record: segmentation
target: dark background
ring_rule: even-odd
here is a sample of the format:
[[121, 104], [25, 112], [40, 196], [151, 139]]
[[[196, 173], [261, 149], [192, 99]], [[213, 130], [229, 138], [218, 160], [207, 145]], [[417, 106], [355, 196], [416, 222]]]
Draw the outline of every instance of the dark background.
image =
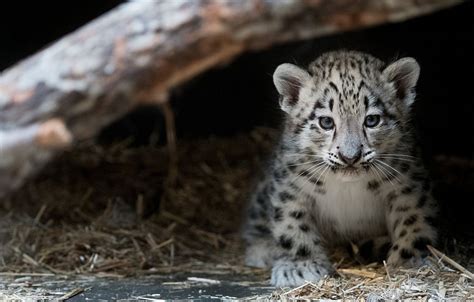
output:
[[417, 59], [421, 66], [421, 73], [418, 89], [418, 98], [415, 108], [416, 118], [426, 152], [437, 154], [441, 153], [472, 156], [473, 152], [473, 125], [474, 99], [470, 92], [473, 80], [474, 68], [473, 60], [474, 52], [473, 3], [471, 2], [457, 7], [402, 23], [386, 25], [359, 31], [344, 33], [333, 36], [279, 46], [262, 52], [246, 54], [224, 68], [212, 70], [176, 91], [173, 103], [177, 109], [178, 127], [181, 136], [205, 135], [210, 132], [222, 134], [247, 130], [258, 124], [278, 124], [279, 107], [271, 75], [278, 64], [289, 62], [305, 66], [318, 55], [325, 51], [344, 48], [366, 51], [384, 60], [391, 60], [405, 56], [411, 56]]
[[[474, 142], [473, 103], [474, 9], [473, 2], [467, 2], [458, 6], [404, 22], [339, 34], [307, 41], [281, 45], [264, 51], [245, 54], [228, 65], [208, 71], [172, 92], [172, 104], [176, 117], [178, 135], [180, 139], [240, 133], [261, 125], [277, 127], [281, 116], [271, 76], [276, 66], [284, 62], [290, 62], [305, 65], [324, 51], [344, 48], [366, 51], [384, 60], [391, 60], [405, 56], [411, 56], [417, 59], [421, 66], [421, 75], [418, 87], [418, 99], [415, 105], [415, 120], [420, 133], [420, 142], [431, 164], [430, 168], [438, 171], [438, 178], [457, 176], [440, 194], [445, 209], [454, 213], [453, 217], [463, 217], [463, 221], [472, 221], [473, 206], [472, 201], [473, 167], [456, 168], [444, 174], [442, 170], [433, 160], [436, 156], [460, 157], [472, 162]], [[18, 3], [16, 7], [4, 11], [0, 23], [0, 69], [4, 69], [91, 20], [117, 5], [122, 1], [90, 1], [50, 3]], [[137, 110], [104, 130], [99, 141], [110, 142], [132, 137], [135, 145], [150, 143], [151, 137], [158, 137], [158, 143], [164, 143], [164, 124], [159, 108], [151, 107]]]

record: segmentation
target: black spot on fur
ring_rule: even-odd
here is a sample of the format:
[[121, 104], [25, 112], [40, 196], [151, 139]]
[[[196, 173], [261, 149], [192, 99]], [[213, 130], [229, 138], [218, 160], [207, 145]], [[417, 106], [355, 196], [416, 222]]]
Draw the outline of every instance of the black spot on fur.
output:
[[294, 196], [289, 193], [285, 191], [279, 193], [279, 197], [281, 202], [287, 202], [289, 200], [294, 198]]
[[302, 171], [299, 175], [305, 177], [309, 175], [309, 172], [306, 170]]
[[305, 224], [301, 224], [299, 227], [301, 231], [306, 232], [310, 231], [309, 230], [309, 226]]
[[280, 181], [282, 178], [282, 174], [281, 176], [280, 170], [275, 170], [273, 174], [273, 176], [276, 181]]
[[267, 194], [273, 194], [275, 191], [275, 186], [273, 182], [272, 181], [268, 187], [267, 185]]
[[400, 256], [404, 259], [409, 259], [413, 257], [415, 255], [412, 252], [406, 249], [402, 249], [400, 252]]
[[277, 207], [275, 207], [274, 210], [274, 220], [277, 221], [282, 221], [283, 219], [283, 210], [281, 208]]
[[313, 108], [314, 112], [315, 111], [318, 109], [322, 109], [326, 107], [323, 105], [321, 100], [318, 100], [315, 104]]
[[283, 235], [281, 235], [279, 239], [279, 242], [282, 248], [287, 249], [287, 250], [292, 248], [293, 246], [293, 241], [292, 239], [287, 237]]
[[398, 206], [396, 209], [397, 212], [408, 212], [406, 211], [410, 210], [411, 207], [409, 206]]
[[264, 225], [255, 225], [254, 228], [260, 233], [264, 235], [269, 235], [271, 233], [268, 227]]
[[406, 237], [407, 231], [406, 230], [402, 230], [399, 235], [400, 238], [404, 237], [405, 235]]
[[294, 191], [301, 189], [293, 183], [290, 183], [289, 186], [291, 189], [296, 190]]
[[265, 197], [263, 193], [259, 193], [261, 194], [258, 194], [257, 199], [257, 203], [261, 205], [261, 206], [264, 205], [265, 205], [265, 201], [266, 201]]
[[405, 220], [403, 224], [407, 226], [412, 225], [416, 222], [418, 218], [417, 215], [412, 215], [410, 216]]
[[393, 203], [393, 199], [394, 200], [399, 196], [393, 191], [391, 191], [391, 192], [387, 194], [387, 202], [391, 203], [392, 201]]
[[282, 178], [284, 178], [288, 177], [288, 173], [289, 174], [287, 169], [283, 168], [281, 169], [280, 170], [280, 174]]
[[305, 212], [301, 211], [293, 211], [288, 214], [295, 219], [301, 219], [305, 214]]
[[304, 278], [302, 272], [299, 270], [297, 270], [297, 273], [300, 278]]
[[305, 123], [306, 125], [306, 121], [307, 120], [303, 121], [303, 123], [296, 126], [294, 130], [294, 134], [297, 135], [298, 135], [303, 131], [304, 125]]
[[369, 100], [367, 96], [365, 96], [364, 99], [364, 104], [366, 111], [367, 111], [369, 104]]
[[413, 243], [413, 248], [417, 249], [418, 250], [423, 251], [427, 250], [427, 245], [431, 245], [432, 243], [430, 239], [425, 237], [418, 237]]
[[399, 248], [398, 244], [395, 244], [392, 248], [393, 251], [397, 251]]
[[378, 181], [372, 180], [373, 181], [369, 181], [367, 185], [367, 189], [371, 191], [375, 191], [376, 190], [380, 187], [380, 183]]
[[299, 257], [305, 257], [310, 256], [311, 253], [308, 247], [304, 245], [300, 245], [298, 248], [296, 255]]
[[339, 91], [336, 85], [331, 81], [329, 84], [330, 85], [332, 89], [335, 89], [333, 90], [337, 93], [339, 93]]
[[401, 191], [402, 194], [408, 194], [412, 193], [414, 188], [411, 186], [408, 186], [404, 187]]
[[325, 184], [320, 180], [317, 179], [317, 177], [313, 176], [310, 178], [308, 178], [310, 182], [318, 186], [321, 186]]
[[427, 195], [422, 195], [419, 199], [417, 203], [417, 208], [421, 208], [425, 206], [427, 199]]

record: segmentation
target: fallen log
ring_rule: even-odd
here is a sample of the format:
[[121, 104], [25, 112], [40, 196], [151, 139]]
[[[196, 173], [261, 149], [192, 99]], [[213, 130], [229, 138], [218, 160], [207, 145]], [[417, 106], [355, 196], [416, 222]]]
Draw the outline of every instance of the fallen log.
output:
[[403, 1], [381, 0], [276, 0], [272, 1], [258, 0], [202, 0], [150, 1], [145, 0], [129, 2], [120, 6], [33, 56], [3, 72], [0, 77], [0, 197], [17, 188], [32, 174], [37, 171], [61, 149], [70, 146], [72, 142], [95, 136], [103, 127], [141, 104], [150, 103], [160, 104], [167, 101], [167, 97], [172, 89], [211, 67], [228, 62], [243, 52], [266, 48], [278, 43], [300, 40], [387, 22], [397, 22], [459, 3], [459, 0], [415, 0]]

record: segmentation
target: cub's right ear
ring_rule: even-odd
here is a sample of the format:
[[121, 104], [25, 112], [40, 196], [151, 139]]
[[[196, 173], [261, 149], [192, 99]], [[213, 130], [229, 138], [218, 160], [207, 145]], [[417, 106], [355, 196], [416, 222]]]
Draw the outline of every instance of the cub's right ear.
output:
[[286, 63], [278, 66], [273, 75], [273, 80], [275, 85], [278, 92], [282, 97], [280, 104], [282, 110], [288, 112], [291, 107], [297, 103], [300, 90], [305, 82], [309, 81], [311, 77], [309, 73], [293, 64]]

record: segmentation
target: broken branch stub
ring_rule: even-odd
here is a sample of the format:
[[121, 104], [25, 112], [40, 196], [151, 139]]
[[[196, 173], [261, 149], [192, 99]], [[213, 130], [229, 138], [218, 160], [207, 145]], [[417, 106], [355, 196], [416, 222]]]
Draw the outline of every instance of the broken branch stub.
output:
[[[227, 62], [245, 51], [265, 48], [277, 43], [300, 40], [376, 24], [399, 21], [456, 4], [459, 0], [416, 0], [403, 1], [381, 0], [277, 0], [273, 1], [259, 0], [238, 1], [228, 0], [183, 0], [163, 1], [132, 1], [120, 6], [33, 56], [3, 72], [0, 78], [0, 197], [20, 186], [27, 177], [40, 168], [62, 147], [67, 146], [72, 139], [79, 140], [95, 136], [104, 126], [123, 115], [138, 105], [148, 102], [165, 102], [171, 89], [213, 66]], [[54, 118], [65, 126], [57, 124], [46, 134], [36, 133], [44, 123]]]

